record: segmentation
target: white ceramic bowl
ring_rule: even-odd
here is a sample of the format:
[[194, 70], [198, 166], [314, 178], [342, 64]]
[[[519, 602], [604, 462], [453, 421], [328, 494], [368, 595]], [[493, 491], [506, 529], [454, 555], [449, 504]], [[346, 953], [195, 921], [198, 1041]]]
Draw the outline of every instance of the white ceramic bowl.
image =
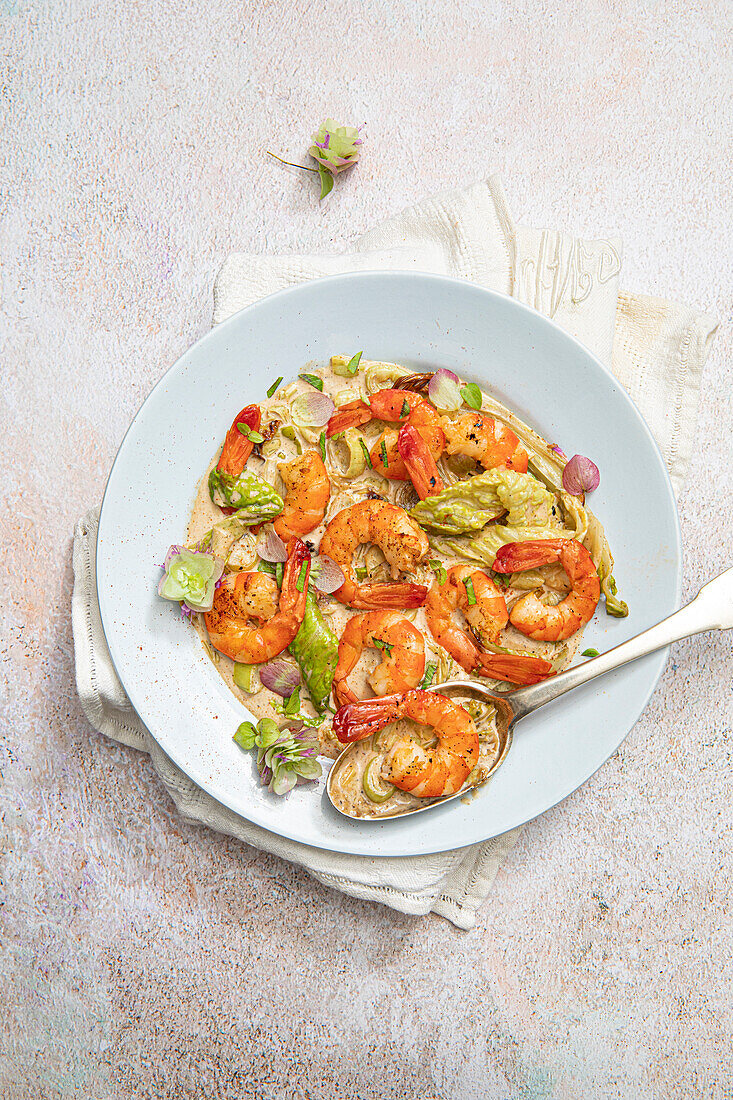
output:
[[601, 603], [583, 641], [602, 652], [653, 624], [679, 606], [680, 546], [675, 502], [662, 458], [639, 412], [613, 376], [582, 346], [546, 318], [518, 302], [460, 280], [402, 272], [372, 272], [326, 278], [278, 293], [238, 313], [199, 341], [168, 371], [141, 407], [120, 448], [105, 492], [98, 537], [98, 590], [103, 625], [115, 666], [133, 705], [159, 744], [183, 771], [221, 803], [268, 830], [323, 849], [374, 856], [400, 856], [433, 853], [485, 840], [537, 816], [575, 790], [614, 752], [641, 713], [663, 669], [667, 652], [659, 652], [557, 701], [520, 724], [508, 760], [480, 796], [464, 804], [460, 800], [412, 818], [355, 824], [331, 810], [321, 784], [301, 786], [283, 799], [260, 788], [252, 757], [236, 747], [231, 736], [247, 713], [224, 684], [175, 606], [158, 598], [159, 564], [170, 544], [182, 541], [197, 482], [239, 408], [260, 399], [278, 375], [292, 380], [306, 363], [363, 350], [366, 358], [394, 360], [421, 371], [446, 366], [492, 393], [567, 452], [590, 455], [600, 468], [602, 482], [590, 501], [606, 528], [615, 559], [615, 577], [631, 614], [624, 620], [608, 618]]

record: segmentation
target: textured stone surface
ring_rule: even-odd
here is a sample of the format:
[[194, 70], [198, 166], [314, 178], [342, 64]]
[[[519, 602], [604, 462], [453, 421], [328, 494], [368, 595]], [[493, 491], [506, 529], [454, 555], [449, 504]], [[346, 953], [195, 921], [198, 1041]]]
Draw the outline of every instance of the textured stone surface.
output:
[[[724, 321], [706, 372], [696, 457], [680, 505], [686, 594], [731, 559], [730, 180], [731, 27], [721, 3], [500, 3], [429, 4], [422, 0], [345, 0], [329, 6], [219, 1], [209, 4], [1, 1], [3, 170], [0, 174], [2, 295], [2, 658], [7, 677], [2, 717], [2, 906], [0, 910], [0, 1092], [9, 1098], [272, 1097], [488, 1100], [720, 1097], [732, 1095], [731, 770], [731, 639], [703, 637], [679, 644], [646, 713], [619, 752], [583, 789], [527, 828], [470, 934], [433, 917], [414, 920], [331, 893], [297, 870], [178, 820], [145, 758], [93, 735], [75, 698], [69, 614], [72, 522], [101, 494], [116, 449], [135, 410], [166, 367], [208, 327], [213, 276], [230, 249], [291, 250], [342, 247], [372, 223], [431, 191], [500, 170], [516, 218], [595, 236], [619, 231], [626, 243], [624, 286], [693, 302]], [[364, 163], [319, 207], [310, 178], [267, 162], [264, 149], [297, 156], [325, 114], [367, 123]]]

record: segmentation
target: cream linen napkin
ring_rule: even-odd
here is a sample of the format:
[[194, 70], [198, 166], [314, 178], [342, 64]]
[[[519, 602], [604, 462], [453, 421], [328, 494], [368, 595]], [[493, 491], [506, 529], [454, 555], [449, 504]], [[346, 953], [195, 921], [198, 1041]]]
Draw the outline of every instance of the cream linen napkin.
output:
[[[651, 297], [619, 293], [621, 250], [619, 240], [584, 241], [561, 232], [515, 226], [496, 176], [461, 191], [447, 193], [417, 205], [364, 235], [349, 254], [275, 257], [235, 253], [223, 265], [214, 288], [214, 323], [268, 294], [312, 278], [354, 270], [409, 269], [459, 276], [525, 301], [552, 318], [590, 348], [612, 370], [639, 405], [663, 453], [676, 490], [680, 487], [689, 460], [694, 432], [701, 374], [716, 324], [712, 317]], [[305, 867], [318, 880], [355, 897], [374, 900], [410, 915], [437, 912], [465, 930], [474, 926], [476, 909], [486, 898], [497, 871], [519, 835], [519, 828], [486, 843], [436, 856], [372, 859], [331, 854], [280, 838], [235, 815], [194, 785], [162, 752], [132, 708], [114, 671], [102, 630], [95, 590], [95, 556], [98, 509], [91, 510], [77, 525], [74, 542], [75, 581], [72, 610], [78, 692], [92, 727], [119, 741], [148, 752], [161, 779], [183, 816]]]

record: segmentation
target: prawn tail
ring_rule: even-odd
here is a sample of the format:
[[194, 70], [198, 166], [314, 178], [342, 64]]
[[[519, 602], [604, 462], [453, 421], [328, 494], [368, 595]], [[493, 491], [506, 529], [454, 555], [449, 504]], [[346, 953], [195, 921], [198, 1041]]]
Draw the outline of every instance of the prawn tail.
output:
[[444, 487], [437, 465], [426, 442], [413, 425], [405, 424], [400, 430], [398, 438], [398, 449], [414, 487], [419, 496], [423, 500], [442, 491]]
[[346, 744], [363, 739], [380, 730], [399, 717], [402, 695], [394, 695], [381, 698], [364, 700], [346, 704], [338, 709], [333, 720], [333, 730], [340, 742]]
[[305, 612], [311, 563], [311, 552], [300, 538], [294, 536], [289, 541], [287, 545], [288, 558], [285, 565], [282, 584], [280, 606], [282, 610], [293, 610], [299, 621], [303, 619]]
[[480, 655], [480, 672], [488, 677], [516, 684], [525, 685], [535, 684], [554, 674], [552, 666], [549, 662], [541, 658], [537, 657], [518, 655], [485, 653]]
[[245, 407], [235, 418], [227, 434], [217, 466], [217, 470], [234, 477], [239, 477], [243, 470], [252, 452], [254, 445], [239, 428], [240, 424], [251, 431], [258, 431], [261, 423], [261, 412], [258, 405], [254, 404]]
[[363, 583], [357, 586], [356, 592], [349, 604], [354, 608], [361, 610], [408, 609], [422, 606], [425, 602], [428, 590], [426, 586], [407, 582], [395, 582], [393, 583]]
[[326, 428], [327, 439], [350, 428], [361, 426], [369, 422], [374, 416], [371, 407], [362, 400], [359, 399], [341, 406], [331, 417]]
[[533, 540], [506, 544], [499, 549], [492, 567], [495, 572], [502, 573], [510, 573], [522, 571], [557, 561], [565, 541], [561, 539], [551, 539], [547, 540]]

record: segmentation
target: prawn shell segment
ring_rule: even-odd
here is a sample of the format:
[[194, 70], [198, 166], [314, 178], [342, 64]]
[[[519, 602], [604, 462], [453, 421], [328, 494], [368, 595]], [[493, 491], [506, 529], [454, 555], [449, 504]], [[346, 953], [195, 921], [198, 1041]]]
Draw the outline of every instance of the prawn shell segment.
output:
[[279, 537], [286, 543], [290, 537], [307, 535], [320, 525], [324, 517], [330, 496], [330, 481], [321, 455], [315, 450], [309, 450], [289, 461], [277, 465], [286, 489], [283, 511], [274, 521], [274, 528]]
[[506, 544], [498, 551], [494, 565], [496, 571], [506, 573], [534, 568], [557, 561], [565, 571], [570, 581], [570, 592], [555, 606], [545, 606], [532, 591], [520, 598], [510, 611], [510, 622], [520, 632], [537, 641], [562, 641], [574, 634], [592, 618], [600, 597], [600, 581], [593, 561], [588, 551], [579, 541], [572, 539], [551, 539]]
[[420, 631], [397, 611], [375, 612], [353, 616], [346, 625], [339, 642], [338, 661], [333, 680], [333, 693], [337, 706], [356, 701], [358, 697], [348, 684], [348, 677], [356, 666], [365, 648], [369, 647], [381, 650], [383, 659], [367, 680], [377, 696], [385, 696], [391, 693], [410, 690], [419, 684], [424, 674], [425, 660], [424, 640]]

